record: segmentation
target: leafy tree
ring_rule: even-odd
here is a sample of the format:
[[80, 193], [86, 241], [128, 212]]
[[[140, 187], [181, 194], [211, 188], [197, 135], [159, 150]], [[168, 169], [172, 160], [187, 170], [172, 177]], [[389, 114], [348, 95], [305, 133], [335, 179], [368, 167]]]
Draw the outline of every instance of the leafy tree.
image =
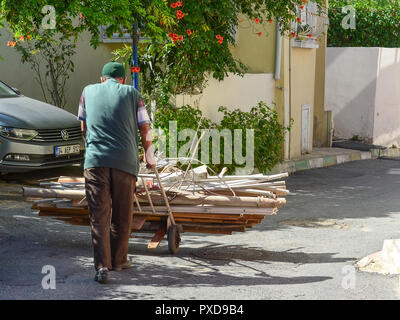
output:
[[[276, 1], [264, 0], [222, 0], [218, 1], [208, 0], [186, 0], [182, 1], [169, 1], [175, 20], [160, 20], [158, 26], [163, 29], [165, 37], [161, 40], [157, 39], [143, 42], [140, 46], [139, 66], [141, 71], [142, 93], [148, 101], [156, 101], [158, 105], [169, 105], [171, 95], [200, 93], [204, 88], [210, 76], [221, 81], [230, 73], [242, 76], [246, 70], [246, 66], [240, 61], [234, 59], [229, 46], [235, 44], [235, 35], [240, 19], [247, 18], [253, 26], [260, 26], [264, 23], [273, 22], [278, 16], [283, 33], [287, 33], [292, 28], [292, 22], [296, 21], [298, 8], [306, 4], [307, 0], [296, 2], [281, 0]], [[130, 45], [115, 51], [115, 58], [126, 64], [132, 59], [132, 51]], [[254, 28], [254, 32], [261, 36], [262, 32]], [[316, 1], [320, 4], [324, 1]]]
[[[330, 25], [328, 31], [328, 46], [335, 47], [400, 47], [400, 29], [399, 25], [400, 17], [400, 0], [331, 0], [329, 3], [329, 15]], [[342, 22], [346, 22], [346, 16], [351, 14], [350, 11], [343, 12], [343, 7], [350, 5], [355, 9], [355, 28], [343, 28]]]
[[76, 43], [73, 38], [61, 35], [53, 35], [49, 37], [47, 33], [42, 36], [30, 39], [30, 36], [26, 37], [22, 36], [17, 41], [12, 44], [20, 54], [23, 63], [28, 63], [36, 75], [35, 80], [40, 86], [44, 99], [47, 103], [51, 103], [61, 108], [66, 108], [66, 92], [65, 94], [66, 83], [69, 78], [70, 73], [74, 71], [74, 65], [72, 58], [76, 51]]
[[[21, 54], [22, 62], [29, 63], [31, 67], [36, 73], [36, 78], [42, 89], [44, 99], [48, 101], [47, 92], [52, 103], [60, 107], [65, 107], [65, 85], [70, 73], [74, 71], [72, 58], [75, 53], [77, 37], [86, 30], [92, 34], [91, 44], [94, 48], [98, 45], [100, 32], [99, 26], [107, 25], [106, 33], [109, 37], [115, 32], [123, 32], [126, 27], [133, 32], [132, 25], [139, 20], [141, 31], [153, 39], [162, 39], [163, 35], [160, 28], [155, 27], [154, 20], [161, 17], [169, 18], [161, 13], [163, 9], [169, 12], [167, 2], [162, 0], [148, 1], [127, 0], [123, 1], [100, 1], [96, 0], [80, 1], [59, 1], [35, 0], [31, 1], [15, 0], [5, 0], [0, 2], [0, 28], [6, 25], [14, 36], [14, 40], [8, 42], [9, 46], [15, 47]], [[41, 69], [46, 69], [43, 75]]]
[[[75, 38], [86, 29], [91, 35], [90, 45], [97, 47], [100, 35], [99, 26], [106, 26], [106, 33], [109, 37], [114, 33], [128, 31], [136, 41], [137, 33], [147, 39], [147, 45], [141, 47], [142, 58], [141, 65], [146, 90], [158, 92], [168, 100], [168, 93], [194, 92], [203, 88], [208, 74], [221, 81], [228, 73], [243, 74], [245, 67], [241, 62], [234, 59], [228, 46], [235, 43], [234, 34], [241, 14], [258, 23], [262, 23], [278, 16], [283, 34], [291, 29], [292, 24], [296, 19], [298, 6], [305, 4], [308, 0], [234, 0], [186, 0], [182, 1], [160, 0], [72, 0], [68, 1], [48, 0], [1, 0], [0, 11], [4, 13], [0, 21], [6, 22], [17, 38], [28, 34], [33, 38], [40, 36], [44, 21], [48, 23], [52, 14], [56, 22], [52, 31], [46, 30], [54, 34], [60, 33], [66, 36]], [[49, 5], [54, 7], [54, 12], [42, 11], [44, 7]], [[325, 0], [313, 0], [320, 5], [324, 4]], [[150, 88], [158, 87], [158, 91]]]

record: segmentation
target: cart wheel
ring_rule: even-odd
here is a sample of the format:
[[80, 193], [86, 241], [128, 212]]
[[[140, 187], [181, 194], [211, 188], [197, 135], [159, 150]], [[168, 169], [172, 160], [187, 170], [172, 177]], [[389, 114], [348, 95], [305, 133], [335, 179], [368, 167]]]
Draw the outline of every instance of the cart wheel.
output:
[[168, 230], [168, 236], [167, 234], [168, 243], [168, 248], [170, 253], [172, 254], [176, 254], [179, 248], [179, 247], [181, 240], [178, 229], [176, 225], [172, 225]]

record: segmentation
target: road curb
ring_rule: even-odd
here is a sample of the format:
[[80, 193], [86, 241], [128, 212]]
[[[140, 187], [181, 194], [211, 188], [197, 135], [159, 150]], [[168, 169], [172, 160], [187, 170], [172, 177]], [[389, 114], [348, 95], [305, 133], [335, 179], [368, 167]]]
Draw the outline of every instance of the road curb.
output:
[[307, 159], [294, 160], [290, 161], [286, 161], [278, 165], [271, 170], [266, 173], [269, 174], [273, 174], [285, 172], [292, 174], [296, 172], [301, 171], [312, 169], [327, 167], [337, 165], [349, 162], [359, 161], [378, 158], [385, 157], [395, 158], [400, 157], [400, 149], [388, 149], [384, 150], [376, 149], [372, 149], [369, 151], [355, 151], [351, 153], [342, 154], [334, 155], [328, 155], [323, 157], [319, 157]]

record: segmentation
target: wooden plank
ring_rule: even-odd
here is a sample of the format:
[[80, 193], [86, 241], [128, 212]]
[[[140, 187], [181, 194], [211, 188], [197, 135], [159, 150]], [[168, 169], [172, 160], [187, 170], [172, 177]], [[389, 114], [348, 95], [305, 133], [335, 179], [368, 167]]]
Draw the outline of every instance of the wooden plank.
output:
[[[171, 210], [175, 213], [199, 213], [222, 214], [258, 214], [262, 215], [271, 214], [277, 210], [274, 208], [266, 208], [248, 207], [242, 206], [244, 207], [217, 206], [198, 206], [192, 205], [190, 206], [171, 206]], [[158, 213], [165, 212], [168, 210], [165, 206], [156, 206], [155, 209]], [[143, 211], [150, 212], [152, 209], [148, 206], [142, 206]]]
[[238, 229], [242, 230], [245, 228], [244, 227], [232, 224], [211, 224], [199, 223], [185, 222], [180, 224], [183, 226], [188, 226], [194, 228], [204, 228], [216, 230], [238, 230]]
[[176, 218], [176, 222], [179, 223], [186, 222], [201, 223], [208, 224], [212, 223], [227, 224], [231, 224], [242, 225], [246, 223], [246, 219], [245, 221], [241, 220], [236, 221], [234, 220], [229, 220], [215, 219], [207, 218], [209, 219], [190, 218], [184, 217], [186, 218], [181, 217], [180, 218]]
[[81, 177], [74, 177], [60, 176], [57, 182], [60, 183], [85, 183], [85, 178]]
[[88, 211], [87, 209], [77, 208], [60, 208], [40, 206], [35, 205], [31, 207], [33, 208], [31, 209], [38, 210], [45, 212], [54, 212], [55, 214], [60, 213], [71, 213], [82, 214], [87, 214], [88, 216]]
[[240, 215], [227, 215], [207, 214], [185, 213], [174, 213], [174, 217], [177, 219], [187, 218], [191, 218], [203, 220], [214, 219], [232, 221], [244, 220], [247, 219]]
[[146, 216], [134, 215], [133, 216], [132, 222], [131, 226], [132, 230], [140, 230], [143, 226], [147, 219], [147, 217]]
[[148, 249], [154, 249], [158, 248], [158, 247], [160, 243], [163, 239], [167, 231], [165, 226], [164, 226], [160, 228], [154, 236], [151, 241], [148, 245]]
[[[280, 208], [286, 204], [286, 199], [282, 198], [272, 199], [260, 197], [249, 197], [244, 196], [240, 197], [226, 196], [221, 195], [219, 196], [208, 195], [198, 194], [187, 193], [179, 195], [169, 202], [173, 204], [192, 205], [210, 205], [221, 206], [244, 207], [272, 208]], [[164, 199], [162, 196], [154, 194], [152, 197], [153, 203], [157, 205], [163, 205]], [[143, 202], [147, 202], [146, 198], [142, 196], [139, 196], [139, 201]]]

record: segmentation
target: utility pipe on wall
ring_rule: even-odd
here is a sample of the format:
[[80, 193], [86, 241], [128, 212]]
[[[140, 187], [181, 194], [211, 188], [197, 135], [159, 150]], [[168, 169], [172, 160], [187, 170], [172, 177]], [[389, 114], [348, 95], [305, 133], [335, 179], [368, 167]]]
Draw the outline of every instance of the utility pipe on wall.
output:
[[276, 28], [276, 38], [275, 57], [275, 71], [274, 76], [275, 80], [280, 80], [281, 64], [282, 43], [281, 27], [280, 26], [279, 19], [277, 19]]

